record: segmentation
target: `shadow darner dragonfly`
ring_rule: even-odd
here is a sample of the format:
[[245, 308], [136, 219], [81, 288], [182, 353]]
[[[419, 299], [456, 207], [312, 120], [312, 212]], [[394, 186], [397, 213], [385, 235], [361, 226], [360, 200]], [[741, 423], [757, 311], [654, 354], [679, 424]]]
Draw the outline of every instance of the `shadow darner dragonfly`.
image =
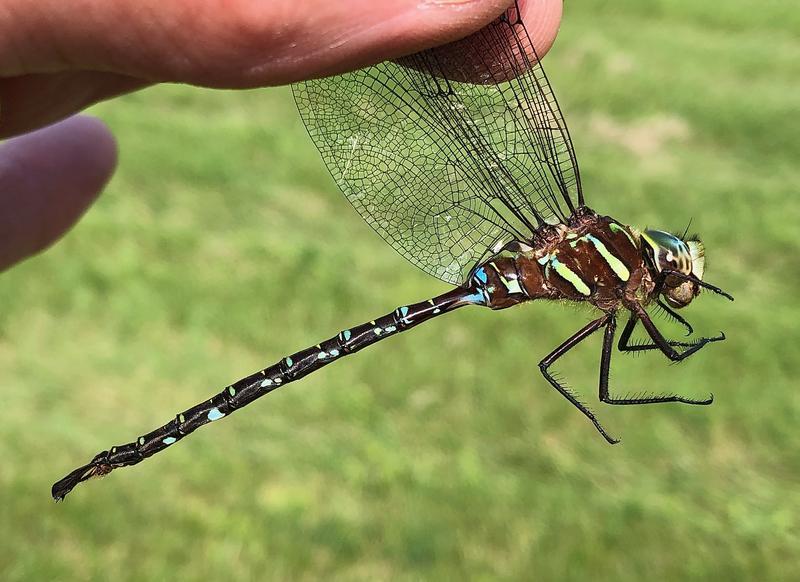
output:
[[[617, 443], [592, 413], [551, 371], [551, 366], [574, 346], [603, 328], [598, 397], [604, 403], [622, 405], [673, 402], [710, 405], [712, 397], [698, 401], [673, 394], [625, 398], [613, 396], [609, 388], [609, 371], [619, 312], [629, 314], [617, 347], [624, 352], [659, 351], [672, 361], [681, 361], [725, 334], [688, 341], [668, 341], [653, 323], [646, 309], [657, 305], [692, 334], [692, 326], [675, 310], [687, 306], [704, 288], [732, 300], [732, 296], [704, 281], [704, 249], [701, 241], [656, 230], [639, 230], [597, 213], [585, 205], [574, 149], [564, 120], [516, 4], [492, 24], [464, 40], [354, 72], [296, 84], [293, 89], [299, 111], [332, 176], [361, 216], [404, 257], [431, 275], [454, 285], [453, 290], [423, 302], [404, 305], [377, 319], [350, 328], [236, 382], [213, 397], [181, 413], [165, 425], [130, 442], [102, 452], [52, 486], [53, 498], [61, 501], [79, 482], [137, 463], [169, 447], [202, 426], [226, 416], [274, 390], [368, 346], [466, 305], [502, 309], [541, 299], [590, 303], [600, 314], [544, 357], [538, 366], [546, 380], [590, 420], [608, 443]], [[645, 343], [630, 343], [632, 331], [640, 321], [650, 339]]]

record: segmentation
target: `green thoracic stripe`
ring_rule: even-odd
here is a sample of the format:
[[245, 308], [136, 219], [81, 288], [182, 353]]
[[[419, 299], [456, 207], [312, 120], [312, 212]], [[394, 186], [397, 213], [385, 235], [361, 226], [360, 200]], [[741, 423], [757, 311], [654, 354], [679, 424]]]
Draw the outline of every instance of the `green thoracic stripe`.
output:
[[614, 232], [620, 232], [624, 233], [634, 247], [637, 246], [633, 238], [627, 229], [618, 224], [611, 222], [608, 227]]
[[550, 263], [558, 275], [570, 283], [580, 293], [586, 296], [591, 296], [591, 290], [587, 285], [580, 277], [580, 276], [558, 260], [556, 256], [551, 256]]
[[629, 270], [620, 259], [615, 256], [604, 244], [604, 243], [592, 235], [586, 233], [585, 238], [590, 241], [618, 277], [623, 281], [628, 281], [630, 274]]
[[489, 264], [497, 273], [501, 281], [506, 288], [508, 293], [515, 293], [522, 294], [524, 293], [516, 277], [510, 278], [506, 277], [497, 265], [492, 260]]

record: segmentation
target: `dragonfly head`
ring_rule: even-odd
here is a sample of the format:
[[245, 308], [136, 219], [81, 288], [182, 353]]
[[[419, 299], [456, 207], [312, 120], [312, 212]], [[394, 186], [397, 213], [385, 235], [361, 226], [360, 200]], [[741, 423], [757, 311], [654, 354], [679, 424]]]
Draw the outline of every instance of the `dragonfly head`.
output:
[[681, 308], [686, 306], [699, 294], [705, 266], [704, 247], [701, 241], [695, 237], [688, 240], [684, 240], [674, 234], [657, 230], [645, 230], [642, 234], [642, 249], [646, 262], [655, 276], [659, 276], [663, 271], [669, 271], [691, 276], [693, 280], [689, 280], [675, 276], [667, 276], [661, 294], [669, 305], [674, 308]]

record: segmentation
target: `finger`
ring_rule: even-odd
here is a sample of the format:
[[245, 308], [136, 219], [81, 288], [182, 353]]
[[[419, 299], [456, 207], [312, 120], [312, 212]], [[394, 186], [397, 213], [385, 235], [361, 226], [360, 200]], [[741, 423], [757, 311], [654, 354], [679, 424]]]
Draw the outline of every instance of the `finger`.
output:
[[155, 81], [178, 81], [215, 86], [236, 87], [284, 83], [335, 69], [358, 67], [468, 35], [498, 15], [510, 2], [505, 0], [354, 0], [345, 2], [325, 0], [136, 0], [78, 0], [70, 3], [62, 0], [5, 0], [0, 16], [0, 76], [75, 69], [107, 71]]
[[[84, 17], [51, 33], [9, 38], [3, 35], [4, 18], [0, 17], [0, 75], [20, 70], [26, 48], [32, 51], [26, 62], [28, 68], [48, 70], [64, 66], [68, 71], [55, 74], [24, 75], [0, 80], [0, 137], [17, 134], [72, 114], [96, 102], [156, 81], [181, 81], [208, 86], [243, 87], [278, 84], [352, 69], [466, 36], [497, 16], [510, 2], [506, 0], [354, 0], [348, 2], [276, 0], [256, 6], [242, 0], [215, 1], [159, 0], [158, 8], [150, 5], [155, 0], [138, 0], [139, 10], [129, 14], [130, 2], [84, 0], [81, 12], [74, 9], [75, 3], [56, 1], [48, 19], [42, 19], [41, 10], [29, 10], [18, 18], [27, 22], [23, 30], [46, 29], [66, 18], [60, 12], [81, 13]], [[559, 26], [562, 0], [521, 0], [522, 13], [541, 56], [551, 45]], [[21, 2], [30, 7], [29, 0], [5, 0], [11, 5]], [[47, 38], [32, 48], [30, 38]], [[40, 0], [37, 6], [49, 6], [54, 0]], [[116, 23], [108, 23], [109, 14], [116, 15]], [[80, 71], [76, 68], [95, 69], [99, 72]]]
[[[507, 10], [505, 24], [495, 21], [463, 39], [433, 48], [438, 70], [450, 80], [481, 84], [495, 84], [510, 80], [525, 72], [547, 52], [555, 39], [562, 13], [562, 2], [554, 2], [547, 0], [529, 0], [520, 2]], [[401, 59], [397, 62], [415, 67], [413, 59]], [[516, 25], [520, 20], [524, 23], [524, 28]]]
[[82, 110], [92, 104], [144, 87], [147, 83], [139, 79], [113, 73], [91, 72], [64, 72], [51, 74], [36, 74], [0, 79], [0, 138], [16, 135], [56, 122]]
[[116, 147], [114, 139], [104, 124], [93, 118], [81, 116], [71, 118], [60, 123], [0, 144], [0, 270], [48, 247], [75, 223], [98, 195], [111, 176], [116, 164]]

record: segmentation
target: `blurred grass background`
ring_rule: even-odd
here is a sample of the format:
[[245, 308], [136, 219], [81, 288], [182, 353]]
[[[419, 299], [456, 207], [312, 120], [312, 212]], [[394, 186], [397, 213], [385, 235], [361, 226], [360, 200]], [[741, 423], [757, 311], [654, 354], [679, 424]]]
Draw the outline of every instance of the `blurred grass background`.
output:
[[[287, 88], [235, 93], [162, 86], [96, 107], [121, 140], [121, 169], [101, 201], [60, 245], [0, 277], [0, 459], [0, 577], [4, 580], [143, 579], [451, 579], [778, 580], [796, 577], [800, 544], [800, 421], [798, 325], [800, 185], [800, 13], [782, 1], [702, 3], [686, 0], [570, 3], [558, 42], [546, 61], [579, 152], [587, 198], [593, 207], [632, 224], [682, 230], [691, 216], [708, 247], [708, 280], [735, 294], [735, 304], [705, 294], [687, 312], [699, 333], [726, 331], [730, 339], [675, 367], [658, 357], [615, 358], [614, 381], [620, 392], [643, 388], [717, 397], [713, 407], [594, 407], [621, 445], [608, 447], [581, 415], [544, 383], [535, 365], [540, 358], [590, 317], [588, 311], [543, 303], [502, 312], [463, 310], [341, 362], [265, 399], [133, 469], [84, 485], [58, 507], [49, 498], [50, 483], [103, 448], [131, 440], [241, 376], [351, 325], [445, 290], [445, 286], [410, 266], [376, 236], [335, 189], [300, 123]], [[599, 336], [566, 358], [560, 369], [590, 402], [595, 402]]]

